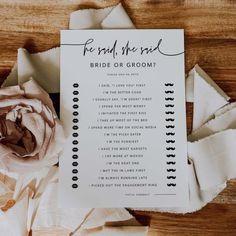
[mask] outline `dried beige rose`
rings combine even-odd
[[[53,107],[52,101],[50,100],[49,96],[34,80],[30,79],[30,80],[21,85],[2,88],[0,90],[0,168],[13,172],[23,173],[26,171],[34,171],[40,168],[53,165],[58,162],[58,157],[63,147],[64,139],[63,129]]]

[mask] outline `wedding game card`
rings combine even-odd
[[[60,99],[61,107],[60,117],[65,128],[67,139],[63,154],[60,160],[60,181],[59,198],[61,206],[68,207],[180,207],[188,205],[188,183],[186,127],[185,98],[184,49],[184,30],[66,30],[61,32],[61,95]]]

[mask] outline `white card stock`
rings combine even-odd
[[[62,206],[68,205],[75,207],[150,207],[165,206],[170,207],[187,206],[188,202],[187,173],[187,146],[185,112],[184,42],[183,30],[74,30],[61,32],[61,118],[68,137],[60,164],[60,197]]]

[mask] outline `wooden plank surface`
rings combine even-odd
[[[155,0],[124,0],[123,4],[137,28],[185,28],[186,72],[197,63],[201,66],[232,99],[236,101],[236,1],[210,0],[206,1],[194,0],[163,0],[159,1]],[[25,0],[0,0],[0,74],[1,82],[7,76],[15,62],[18,48],[23,46],[31,52],[39,52],[59,45],[59,30],[63,29],[67,29],[69,15],[72,11],[80,9],[93,7],[98,8],[112,5],[117,3],[117,0],[92,1],[74,0],[39,0],[35,1]],[[145,224],[150,224],[150,236],[189,235],[228,235],[232,236],[236,235],[236,180],[232,180],[228,183],[228,187],[215,199],[204,208],[196,213],[183,215],[162,213],[132,212],[139,220]],[[33,232],[33,236],[53,236],[55,235],[62,236],[70,234],[66,230],[54,228]],[[191,129],[192,106],[188,105],[187,112],[188,131]]]

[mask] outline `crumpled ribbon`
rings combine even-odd
[[[236,148],[233,141],[236,136],[236,103],[228,103],[229,98],[197,64],[191,71],[186,81],[186,102],[194,102],[193,131],[188,137],[189,185],[189,206],[185,208],[135,208],[139,210],[170,212],[182,213],[193,212],[202,208],[222,191],[226,186],[226,181],[236,177],[236,159],[234,155]],[[6,86],[21,83],[31,76],[48,92],[59,92],[59,48],[55,48],[42,53],[30,54],[24,49],[19,49],[17,63],[3,85]],[[121,4],[115,6],[97,10],[93,9],[81,10],[72,13],[70,17],[70,29],[78,29],[97,28],[101,29],[110,28],[135,28],[127,14],[125,12]],[[50,183],[41,197],[41,204],[37,209],[37,214],[41,214],[41,218],[45,217],[49,214],[50,223],[48,224],[41,219],[36,217],[34,222],[33,227],[50,226],[54,225],[68,227],[65,222],[69,223],[69,220],[64,218],[64,222],[57,223],[54,215],[46,211],[52,204],[49,200],[55,193],[55,184]],[[102,232],[96,231],[94,235],[104,235],[112,229],[102,226]],[[80,235],[86,235],[88,228],[80,231]],[[92,213],[88,219],[93,219]],[[98,225],[100,226],[107,220],[104,221]],[[124,235],[127,230],[119,235]],[[51,76],[47,73],[51,70]],[[115,235],[115,233],[109,233],[109,235]],[[46,194],[51,191],[52,195]],[[95,223],[93,226],[97,225],[95,219]],[[54,208],[58,211],[57,207]]]
[[[133,232],[137,232],[139,236],[143,236],[147,234],[148,227],[142,226],[125,209],[79,209],[75,208],[71,209],[63,208],[59,208],[57,203],[58,191],[58,167],[54,166],[49,169],[45,168],[36,172],[32,175],[27,174],[23,175],[10,172],[0,172],[0,179],[0,236],[26,236],[31,229],[36,230],[47,227],[61,227],[70,230],[73,234],[78,236],[83,235],[90,235],[90,231],[95,233],[109,231],[114,235],[120,236],[124,235],[133,235]]]
[[[14,172],[9,172],[1,170],[0,177],[0,190],[1,194],[0,203],[0,230],[1,228],[0,235],[19,236],[28,235],[28,225],[30,225],[32,217],[29,217],[29,215],[33,216],[35,214],[34,210],[35,210],[32,206],[38,202],[40,198],[36,197],[39,192],[43,190],[47,183],[47,182],[55,172],[57,168],[53,166],[48,172],[48,168],[41,169],[40,171],[36,171],[33,175],[25,174],[20,175]]]

